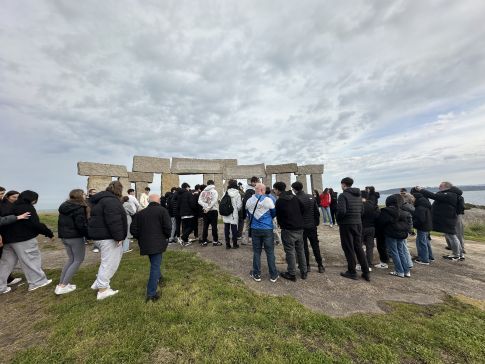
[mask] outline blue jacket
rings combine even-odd
[[[251,220],[251,216],[254,210],[254,215],[252,220],[251,227],[253,229],[260,229],[273,230],[273,219],[276,215],[275,205],[272,199],[265,195],[261,195],[255,194],[247,201],[246,206],[247,215]],[[257,207],[255,211],[254,209],[256,204],[257,202]]]

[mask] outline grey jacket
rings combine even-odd
[[[6,216],[0,217],[0,226],[2,226],[14,223],[17,219],[18,218],[14,215],[10,215]]]

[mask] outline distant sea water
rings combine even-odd
[[[466,203],[485,206],[485,190],[480,190],[482,191],[465,191],[463,192],[463,196],[465,200]],[[390,195],[386,194],[381,194],[381,196],[379,200],[379,204],[385,204],[385,200]]]

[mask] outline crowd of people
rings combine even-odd
[[[223,235],[226,249],[235,249],[251,243],[253,252],[252,267],[249,274],[257,282],[262,281],[261,254],[265,250],[270,282],[276,282],[279,277],[292,281],[297,281],[297,268],[301,279],[307,279],[313,258],[320,274],[325,272],[324,261],[320,249],[317,226],[322,222],[332,228],[338,226],[341,244],[347,263],[347,270],[340,273],[342,277],[357,280],[359,270],[364,280],[370,281],[373,268],[388,269],[391,259],[394,267],[389,273],[393,276],[403,278],[410,277],[414,264],[430,265],[434,260],[430,234],[432,230],[444,233],[450,254],[442,258],[457,262],[465,260],[462,217],[465,207],[462,191],[448,182],[441,182],[437,194],[417,186],[409,192],[405,189],[386,198],[385,207],[379,208],[379,194],[372,185],[362,190],[353,186],[354,182],[349,176],[341,180],[341,194],[329,188],[309,194],[305,193],[302,183],[297,181],[288,186],[283,182],[277,182],[270,188],[261,183],[258,177],[252,177],[246,188],[235,180],[227,180],[227,189],[220,197],[212,179],[205,185],[196,185],[193,190],[186,181],[163,196],[151,193],[148,186],[138,200],[132,188],[123,197],[123,187],[119,181],[114,181],[103,191],[74,189],[59,207],[58,235],[64,245],[68,257],[55,290],[57,295],[73,292],[77,288],[71,281],[84,260],[88,239],[94,242],[94,252],[100,252],[100,267],[91,288],[97,292],[97,299],[101,300],[119,293],[109,285],[120,264],[123,254],[130,252],[131,239],[137,239],[141,255],[149,256],[150,268],[146,297],[147,302],[159,300],[159,288],[162,281],[161,266],[163,254],[171,243],[187,247],[197,241],[202,247],[223,245],[219,238],[218,221],[221,215],[224,228]],[[10,292],[13,286],[21,284],[23,278],[11,276],[18,262],[31,291],[48,285],[53,282],[43,272],[37,238],[39,234],[53,239],[54,233],[39,220],[35,206],[39,197],[35,191],[7,191],[0,186],[0,294]],[[287,270],[279,272],[276,266],[274,248],[279,242],[284,247]],[[417,256],[412,259],[407,242],[409,235],[416,235]],[[379,263],[373,263],[375,245],[379,256]],[[211,227],[212,241],[208,240]]]

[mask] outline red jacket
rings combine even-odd
[[[320,206],[321,206],[325,208],[329,207],[331,203],[331,197],[330,193],[324,194],[322,193],[320,196]]]

